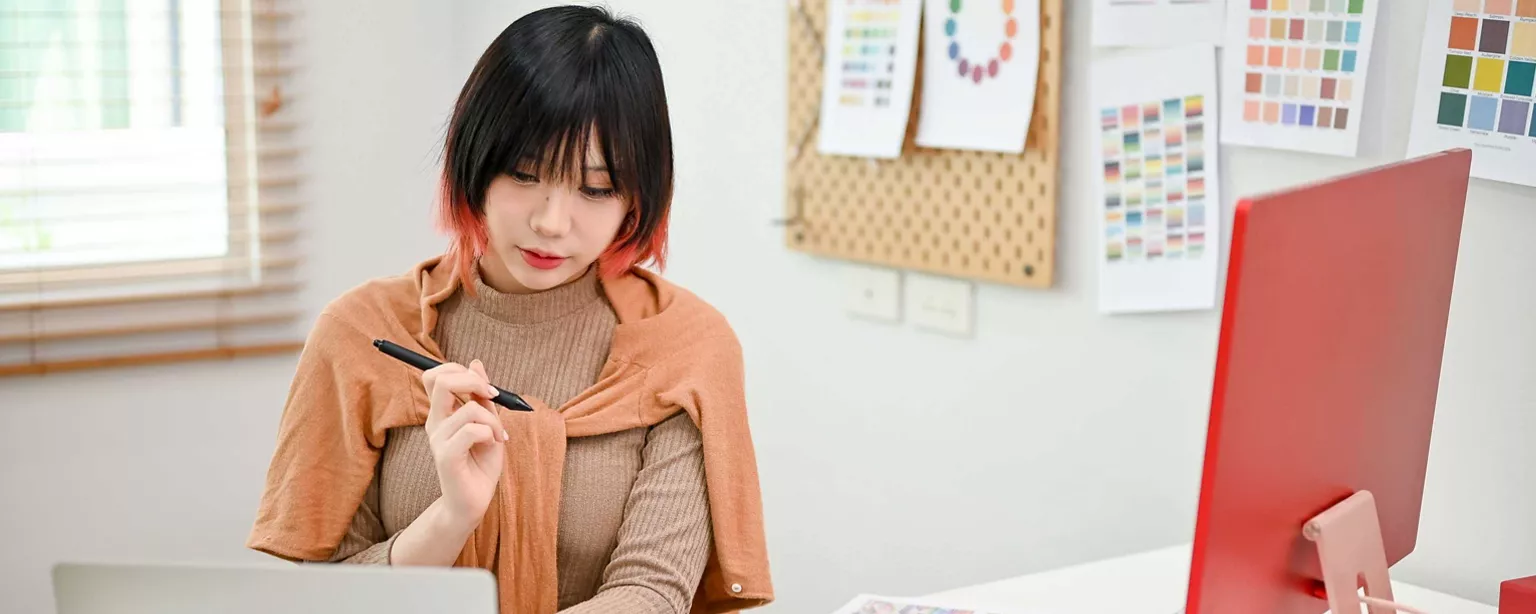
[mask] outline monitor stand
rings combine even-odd
[[[1323,578],[1324,596],[1332,613],[1358,613],[1363,602],[1367,605],[1369,614],[1394,614],[1398,611],[1419,614],[1418,610],[1392,603],[1393,597],[1384,545],[1374,498],[1369,491],[1361,490],[1309,520],[1303,527],[1303,536],[1316,544]],[[1363,586],[1366,596],[1362,599],[1358,591]]]

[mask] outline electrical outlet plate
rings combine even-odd
[[[883,322],[900,322],[901,276],[899,271],[856,264],[845,264],[843,269],[844,287],[844,307],[848,313],[860,317]]]
[[[968,281],[926,275],[912,274],[906,279],[905,290],[906,313],[913,325],[926,330],[970,338],[974,332],[974,284]]]

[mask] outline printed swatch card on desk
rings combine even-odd
[[[1536,0],[1431,0],[1425,31],[1419,80],[1409,142],[1409,155],[1416,156],[1463,146],[1473,151],[1472,176],[1528,186],[1536,186],[1536,69]]]
[[[1168,47],[1194,43],[1222,44],[1224,35],[1225,0],[1094,0],[1093,13],[1093,41],[1095,46],[1106,47],[1126,46],[1131,47]]]
[[[909,118],[914,82],[922,0],[827,0],[828,18],[826,32],[822,98],[820,110],[818,149],[821,154],[892,158],[900,156]]]
[[[925,0],[923,85],[920,115],[915,140],[919,146],[927,147],[1023,153],[1034,107],[1040,48],[1040,0]]]
[[[966,607],[955,607],[951,605],[941,605],[930,601],[894,598],[869,595],[859,595],[832,614],[989,614],[988,611],[977,610]]]
[[[1166,50],[1141,52],[1096,60],[1093,65],[1093,94],[1095,129],[1100,136],[1096,157],[1102,170],[1097,199],[1093,203],[1101,228],[1098,254],[1100,312],[1111,313],[1204,309],[1216,306],[1221,207],[1219,195],[1216,54],[1213,45],[1195,45]]]
[[[1230,0],[1227,16],[1227,42],[1223,55],[1223,143],[1354,157],[1357,153],[1365,89],[1380,0]]]

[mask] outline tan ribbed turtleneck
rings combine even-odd
[[[559,606],[563,612],[687,612],[708,557],[711,537],[699,430],[684,413],[651,427],[569,440],[566,453],[557,543]],[[460,292],[440,305],[439,324],[434,336],[449,361],[467,364],[478,357],[495,385],[542,399],[555,408],[594,384],[606,359],[617,320],[593,271],[579,279],[548,291],[523,295],[500,293],[474,278],[474,295]],[[332,560],[368,564],[387,564],[393,539],[441,495],[424,427],[390,428],[374,480]]]

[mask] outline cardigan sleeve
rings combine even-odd
[[[306,340],[279,424],[277,441],[254,526],[247,540],[248,547],[292,561],[324,561],[330,559],[346,535],[372,481],[385,437],[383,425],[375,424],[372,409],[405,398],[391,365],[379,363],[368,337],[330,312],[323,312]]]

